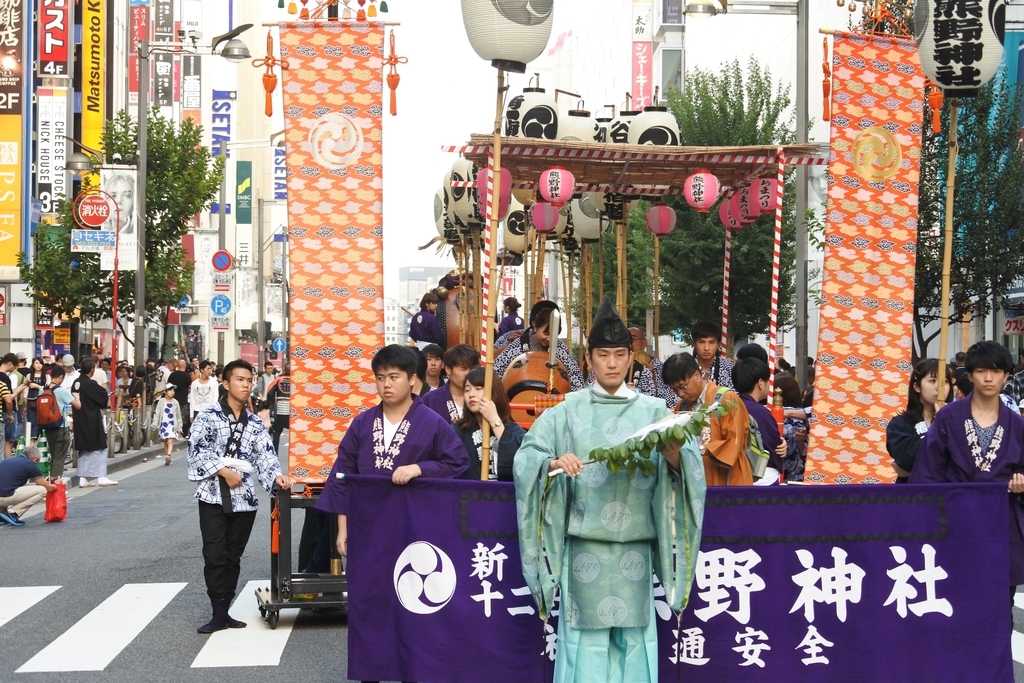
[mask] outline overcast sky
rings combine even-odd
[[[465,34],[458,1],[428,2],[421,0],[392,0],[390,18],[403,22],[396,32],[397,52],[410,62],[400,67],[401,83],[398,89],[398,117],[387,116],[384,126],[385,154],[385,295],[395,296],[400,266],[453,266],[452,262],[416,248],[436,236],[432,211],[434,194],[455,157],[440,151],[443,144],[464,144],[471,133],[488,133],[493,123],[496,71],[474,53]],[[744,64],[752,54],[786,84],[794,82],[796,57],[796,17],[727,15],[687,25],[686,68],[715,69],[727,60],[738,59]],[[810,0],[809,105],[811,121],[818,121],[811,138],[827,142],[828,126],[820,123],[822,107],[822,37],[818,27],[846,28],[851,15],[847,8],[836,7],[835,0]],[[552,43],[559,34],[573,28],[573,16],[606,14],[629,0],[556,0]],[[531,71],[548,66],[551,58],[544,55],[529,67]],[[513,95],[523,88],[523,77],[515,77],[510,85]],[[577,63],[588,56],[576,54]]]

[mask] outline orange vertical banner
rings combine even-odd
[[[282,72],[288,194],[290,342],[292,373],[289,473],[302,481],[325,480],[334,462],[338,446],[352,418],[378,402],[370,359],[384,343],[382,194],[382,117],[384,24],[380,23],[306,22],[281,25],[281,55],[290,67]]]
[[[822,294],[815,383],[814,417],[805,478],[810,484],[887,483],[895,478],[885,446],[885,430],[889,419],[905,406],[912,361],[913,308],[924,78],[913,39],[835,32],[832,67],[831,139]]]

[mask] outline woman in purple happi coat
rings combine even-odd
[[[497,330],[497,335],[500,336],[515,331],[524,329],[524,321],[518,312],[521,305],[515,297],[509,297],[504,300],[503,305],[505,316],[501,321]]]
[[[351,423],[339,446],[338,456],[316,506],[317,510],[338,515],[337,547],[342,556],[347,556],[348,483],[339,474],[386,475],[397,485],[404,485],[416,478],[456,478],[469,467],[468,454],[449,424],[412,394],[412,378],[416,371],[418,360],[414,349],[397,345],[388,345],[374,356],[372,366],[381,403],[357,416]]]
[[[970,346],[966,356],[966,366],[975,390],[964,398],[948,404],[937,412],[917,456],[910,478],[911,483],[1007,482],[1010,510],[1010,586],[1013,593],[1016,586],[1024,583],[1024,518],[1019,494],[1024,493],[1024,419],[1002,403],[999,396],[1014,367],[1012,356],[1004,347],[993,341],[983,341]]]
[[[430,344],[436,344],[443,348],[446,343],[445,335],[435,315],[440,300],[435,292],[428,292],[422,298],[420,304],[420,310],[412,319],[409,330],[409,336],[421,350]]]

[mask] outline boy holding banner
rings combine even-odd
[[[701,533],[705,487],[703,468],[695,441],[651,455],[657,469],[653,475],[612,473],[601,463],[588,463],[593,448],[620,445],[636,431],[671,414],[662,399],[641,395],[624,383],[633,361],[630,334],[607,297],[591,325],[587,354],[596,382],[587,389],[567,394],[565,402],[541,414],[516,455],[514,465],[521,556],[524,575],[543,620],[551,614],[556,586],[560,588],[561,604],[554,683],[597,681],[619,683],[652,683],[658,680],[657,646],[652,571],[656,571],[665,589],[667,602],[678,613],[685,607],[694,574]]]
[[[416,478],[456,478],[469,467],[468,454],[449,423],[413,395],[412,387],[418,359],[413,349],[398,345],[389,345],[380,350],[373,359],[371,365],[381,403],[357,416],[351,423],[339,446],[338,456],[316,506],[317,510],[338,515],[337,547],[340,554],[347,558],[348,483],[344,479],[345,474],[385,474],[397,485],[404,485]]]

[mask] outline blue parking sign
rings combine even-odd
[[[221,294],[215,296],[211,299],[210,306],[212,314],[218,316],[225,316],[230,312],[232,305],[230,298],[225,295]]]

